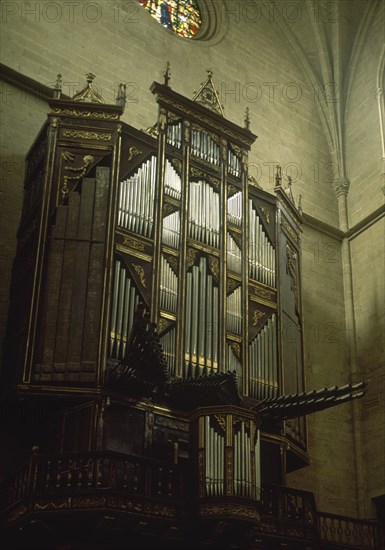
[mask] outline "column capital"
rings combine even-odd
[[[337,195],[338,196],[343,195],[347,196],[350,187],[350,183],[349,179],[345,177],[341,177],[334,185],[334,189]]]

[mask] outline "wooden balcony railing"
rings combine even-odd
[[[14,476],[2,492],[2,507],[5,512],[6,522],[12,522],[31,511],[60,510],[78,506],[86,506],[91,509],[100,506],[117,507],[124,510],[158,516],[188,517],[190,492],[186,488],[188,477],[192,469],[148,458],[105,451],[72,454],[35,454]],[[320,548],[371,549],[385,549],[384,529],[375,522],[360,520],[316,511],[313,493],[276,485],[263,485],[261,492],[261,526],[255,525],[262,535],[274,535],[292,540],[299,539],[316,542]]]
[[[134,496],[147,497],[177,502],[183,499],[184,487],[184,475],[181,466],[162,462],[148,458],[129,455],[106,451],[94,451],[85,453],[52,455],[33,455],[26,465],[20,469],[6,488],[4,492],[5,502],[5,508],[26,500],[35,502],[45,498],[71,497],[89,494],[112,494],[123,493]]]
[[[379,550],[385,548],[385,537],[384,528],[376,523],[364,520],[354,519],[342,516],[318,512],[318,529],[320,540],[324,543],[331,543],[342,548],[355,548],[374,549]]]

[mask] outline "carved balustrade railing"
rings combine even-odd
[[[375,522],[350,518],[321,512],[318,512],[318,529],[320,540],[324,543],[331,543],[334,545],[340,545],[341,547],[373,549],[379,550],[385,548],[385,536],[384,527]]]
[[[5,517],[13,518],[12,511],[23,505],[23,513],[27,512],[30,504],[62,498],[67,499],[82,496],[119,495],[124,500],[114,501],[122,503],[137,496],[138,500],[170,503],[177,507],[179,513],[188,512],[188,489],[189,470],[184,467],[149,458],[106,451],[64,454],[34,454],[3,489],[1,506],[5,512]],[[277,534],[284,537],[317,541],[321,548],[370,549],[385,549],[384,529],[378,523],[325,513],[316,511],[313,493],[276,485],[263,485],[261,490],[260,529],[262,535],[265,531],[264,524],[272,534],[271,525],[277,525]]]
[[[49,496],[66,496],[95,493],[119,492],[146,497],[177,500],[182,499],[184,491],[184,475],[181,466],[162,462],[148,458],[105,451],[98,452],[94,452],[53,455],[34,455],[16,474],[4,491],[5,507],[13,505],[22,500],[30,499],[35,500]]]

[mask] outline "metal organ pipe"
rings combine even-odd
[[[134,313],[139,302],[139,296],[133,284],[128,271],[118,259],[115,263],[114,283],[112,305],[111,311],[110,334],[110,356],[120,359],[124,357],[128,339],[133,323],[134,317]]]
[[[249,393],[250,397],[260,400],[277,396],[278,384],[278,377],[277,354],[276,347],[277,343],[276,328],[276,316],[274,313],[249,345]]]
[[[210,416],[205,416],[205,468],[206,492],[207,496],[224,495],[224,458],[225,438],[212,424]]]
[[[162,254],[161,259],[160,289],[160,307],[168,311],[176,312],[177,308],[178,279],[171,267]]]
[[[234,292],[227,297],[226,318],[226,322],[227,330],[233,333],[237,334],[241,334],[242,328],[242,301],[241,303],[242,294],[241,287],[238,287]]]
[[[173,146],[174,147],[179,148],[181,147],[182,139],[182,123],[178,123],[176,124],[172,124],[168,125],[167,130],[167,143]]]
[[[166,358],[171,376],[176,376],[176,330],[177,329],[173,328],[159,338]]]
[[[192,239],[197,240],[210,246],[217,248],[219,247],[219,230],[220,226],[219,203],[219,194],[213,190],[210,185],[203,181],[190,182],[189,234]]]
[[[176,249],[179,249],[180,235],[180,215],[179,211],[177,211],[163,218],[162,239],[162,243]]]
[[[206,258],[202,257],[198,266],[193,266],[191,270],[187,273],[186,286],[186,306],[185,329],[185,372],[190,362],[195,368],[195,375],[203,374],[204,369],[214,370],[218,368],[218,324],[219,320],[218,315],[218,289],[213,283],[212,275],[207,273],[207,262]]]
[[[241,250],[235,241],[229,233],[227,233],[227,266],[229,270],[236,273],[241,274],[242,268],[242,257]]]
[[[252,201],[249,199],[249,273],[251,278],[272,287],[275,287],[275,249],[264,232],[263,225],[258,215],[253,207]]]
[[[241,173],[241,164],[240,160],[237,155],[234,154],[230,148],[229,147],[228,154],[228,170],[230,174],[236,176],[234,177],[239,177]]]
[[[180,177],[168,159],[166,159],[165,167],[164,184],[164,188],[165,194],[180,201],[181,195],[181,179]]]
[[[217,166],[220,164],[220,149],[218,145],[214,139],[210,135],[203,131],[199,130],[192,130],[191,135],[191,154],[203,160]]]
[[[238,226],[242,226],[242,192],[239,192],[234,195],[228,199],[228,209],[227,216],[228,222]]]
[[[118,225],[123,228],[146,237],[151,237],[154,219],[154,203],[156,176],[156,157],[152,156],[139,168],[135,174],[120,183],[119,196]]]

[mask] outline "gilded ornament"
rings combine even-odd
[[[185,121],[184,128],[184,139],[186,144],[188,144],[190,141],[190,125],[189,121]]]
[[[83,110],[83,109],[53,107],[50,113],[59,115],[91,119],[104,120],[119,120],[119,113],[112,113],[101,111],[92,111],[88,109]]]
[[[64,176],[63,181],[63,185],[61,190],[62,198],[65,199],[69,192],[68,181],[78,181],[85,176],[89,168],[94,161],[94,157],[91,155],[85,155],[83,158],[84,163],[80,167],[66,166],[65,165],[64,170],[78,173],[74,176]]]
[[[144,251],[145,249],[145,245],[141,242],[128,237],[124,237],[123,241],[123,245],[135,249],[133,250]]]
[[[178,274],[178,259],[174,256],[167,254],[164,255],[164,256],[166,260],[169,264],[173,270],[175,274]]]
[[[172,161],[172,164],[176,169],[180,176],[182,173],[182,163],[179,159],[175,158],[172,158],[171,163]]]
[[[141,154],[142,154],[142,150],[135,146],[131,146],[129,149],[129,152],[127,160],[130,162],[132,159]]]
[[[291,226],[286,220],[285,218],[282,218],[282,225],[283,227],[294,242],[298,243],[298,236],[295,232]]]
[[[190,173],[192,176],[201,177],[207,178],[207,174],[203,171],[197,168],[192,166],[190,169]]]
[[[101,133],[88,131],[84,131],[70,130],[68,129],[63,132],[63,136],[70,138],[74,138],[86,140],[107,141],[111,141],[113,135],[109,133]]]
[[[229,198],[235,194],[241,190],[233,185],[229,184],[227,187],[227,192]]]
[[[252,326],[256,326],[260,320],[262,318],[266,315],[265,314],[264,312],[257,309],[256,309],[253,314],[253,317]]]
[[[232,342],[230,347],[234,353],[234,354],[238,360],[239,361],[241,361],[241,347],[239,343],[233,342]]]
[[[143,268],[142,266],[137,264],[133,264],[133,266],[136,272],[139,277],[141,283],[144,288],[147,288],[145,277],[145,273]]]
[[[266,207],[262,206],[260,207],[261,211],[265,219],[267,224],[270,224],[270,213],[269,211]]]
[[[234,279],[230,277],[228,277],[227,280],[227,294],[229,294],[238,287],[239,287],[241,283],[237,280]]]
[[[210,183],[216,188],[218,189],[220,186],[220,180],[217,178],[213,176],[209,176],[208,178]]]
[[[218,259],[211,256],[208,257],[209,261],[209,266],[213,276],[214,276],[215,281],[218,282],[219,278],[219,274],[220,270],[219,263]]]
[[[196,261],[198,253],[198,252],[196,249],[192,248],[188,248],[187,257],[187,269],[194,265]]]

